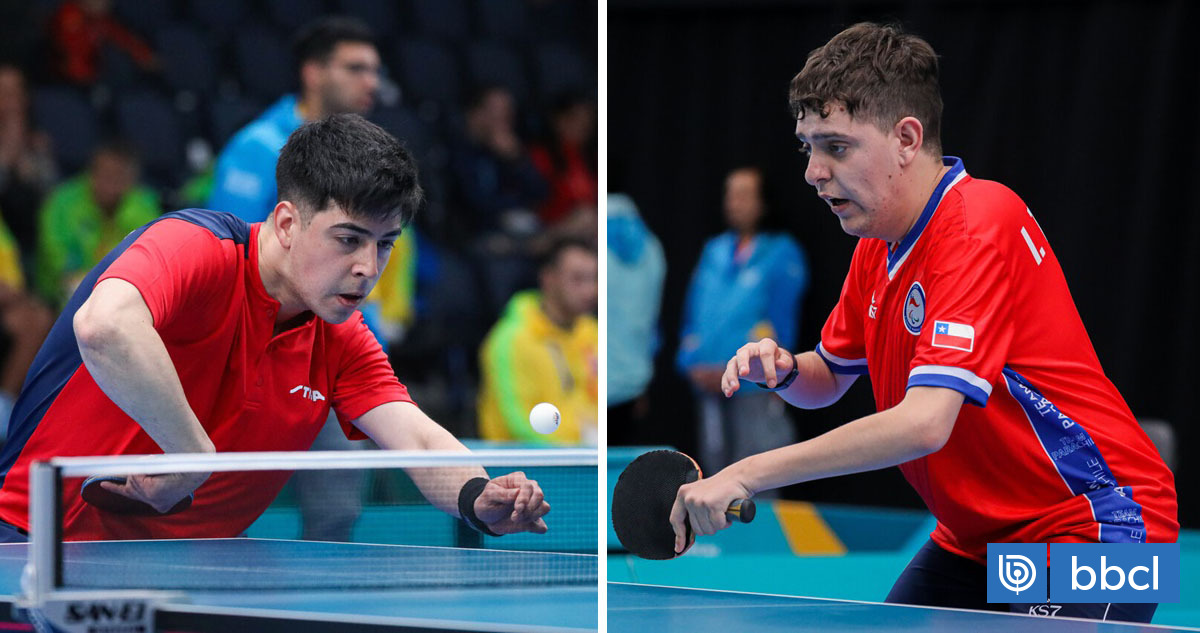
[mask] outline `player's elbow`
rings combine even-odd
[[[910,422],[909,429],[914,451],[921,456],[937,452],[942,449],[949,440],[963,402],[962,394],[952,390],[934,387],[914,387],[909,390],[902,404],[904,418]]]
[[[81,348],[93,350],[103,348],[115,338],[117,329],[114,321],[110,315],[105,315],[93,305],[86,301],[75,314],[72,321],[73,328],[77,342]]]
[[[940,416],[929,416],[919,421],[914,437],[916,441],[916,448],[922,455],[926,455],[938,452],[943,448],[949,439],[953,428],[953,418],[947,420]]]

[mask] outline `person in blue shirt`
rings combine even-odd
[[[720,380],[728,359],[745,343],[766,338],[795,342],[802,297],[808,285],[808,270],[804,250],[789,234],[759,231],[766,209],[763,193],[763,173],[755,167],[740,167],[730,172],[725,181],[724,211],[729,230],[707,241],[689,286],[676,365],[686,373],[696,393],[699,416],[700,467],[712,473],[741,458],[795,442],[796,434],[780,400],[767,391],[743,390],[728,400],[721,393]]]
[[[300,88],[299,94],[283,96],[258,117],[235,134],[218,157],[209,208],[234,213],[249,223],[262,221],[276,205],[275,167],[280,151],[291,133],[303,123],[338,113],[366,114],[372,107],[379,84],[380,59],[371,29],[356,18],[328,17],[307,26],[297,36],[295,49]]]
[[[216,163],[213,190],[206,206],[211,209],[230,212],[251,223],[264,220],[277,205],[275,173],[280,151],[292,133],[304,123],[341,113],[367,114],[373,106],[380,79],[380,59],[371,29],[358,19],[343,17],[324,17],[302,28],[295,38],[295,56],[300,88],[298,94],[284,95],[259,116],[236,133],[221,152]],[[300,471],[293,477],[303,520],[302,538],[312,540],[349,541],[353,526],[361,510],[361,500],[357,494],[346,494],[364,485],[353,471]],[[331,417],[314,443],[313,450],[347,450],[361,447],[343,436],[335,416]],[[379,338],[378,304],[368,300],[361,308],[368,325]],[[412,240],[408,230],[404,239]],[[394,261],[392,268],[402,264]]]
[[[655,354],[659,346],[659,320],[661,299],[666,270],[666,261],[661,243],[643,221],[633,200],[625,194],[609,193],[607,200],[607,313],[607,418],[609,437],[637,437],[638,426],[645,423],[649,407],[648,400],[644,395],[653,376]]]

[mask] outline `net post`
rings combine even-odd
[[[30,468],[30,549],[23,584],[28,583],[23,589],[36,605],[61,585],[62,575],[61,539],[62,535],[61,513],[62,482],[60,468],[45,462],[35,462]]]

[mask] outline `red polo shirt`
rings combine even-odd
[[[227,213],[190,209],[169,214],[131,234],[88,275],[57,322],[37,358],[13,412],[8,443],[0,454],[0,472],[5,473],[0,495],[0,520],[28,528],[28,467],[33,460],[58,456],[162,453],[156,443],[100,390],[81,360],[71,324],[74,314],[100,280],[118,278],[137,286],[153,317],[154,325],[174,364],[189,403],[219,452],[307,450],[333,408],[350,438],[364,438],[349,422],[386,401],[412,401],[359,314],[337,326],[313,317],[292,329],[273,335],[279,303],[268,295],[259,276],[257,238],[260,224],[250,225]],[[64,536],[69,540],[212,537],[238,536],[267,508],[291,473],[286,471],[213,474],[196,492],[195,503],[187,511],[167,517],[135,518],[100,512],[79,499],[80,479],[64,481]]]
[[[835,373],[868,374],[879,411],[900,404],[910,386],[935,386],[961,391],[965,399],[948,442],[941,450],[898,466],[939,521],[931,539],[948,551],[983,562],[988,542],[1176,542],[1179,528],[1174,478],[1115,387],[1105,375],[1074,304],[1058,260],[1027,206],[1011,191],[998,183],[972,179],[957,158],[946,157],[947,171],[911,231],[896,245],[873,239],[860,239],[839,301],[824,327],[818,352]]]

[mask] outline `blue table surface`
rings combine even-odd
[[[1017,631],[1024,633],[1160,633],[1164,631],[1200,630],[1067,619],[1060,619],[956,609],[942,609],[797,597],[621,583],[608,583],[607,601],[608,631],[618,633],[641,631],[703,633],[727,633],[731,631],[895,631],[995,633]]]
[[[385,624],[435,620],[470,627],[539,631],[571,631],[596,630],[598,617],[597,556],[589,555],[385,545],[371,545],[242,538],[234,539],[64,543],[64,589],[160,589],[184,591],[187,603],[179,609],[211,612],[271,611]],[[26,544],[0,544],[0,595],[16,596],[28,548]]]

